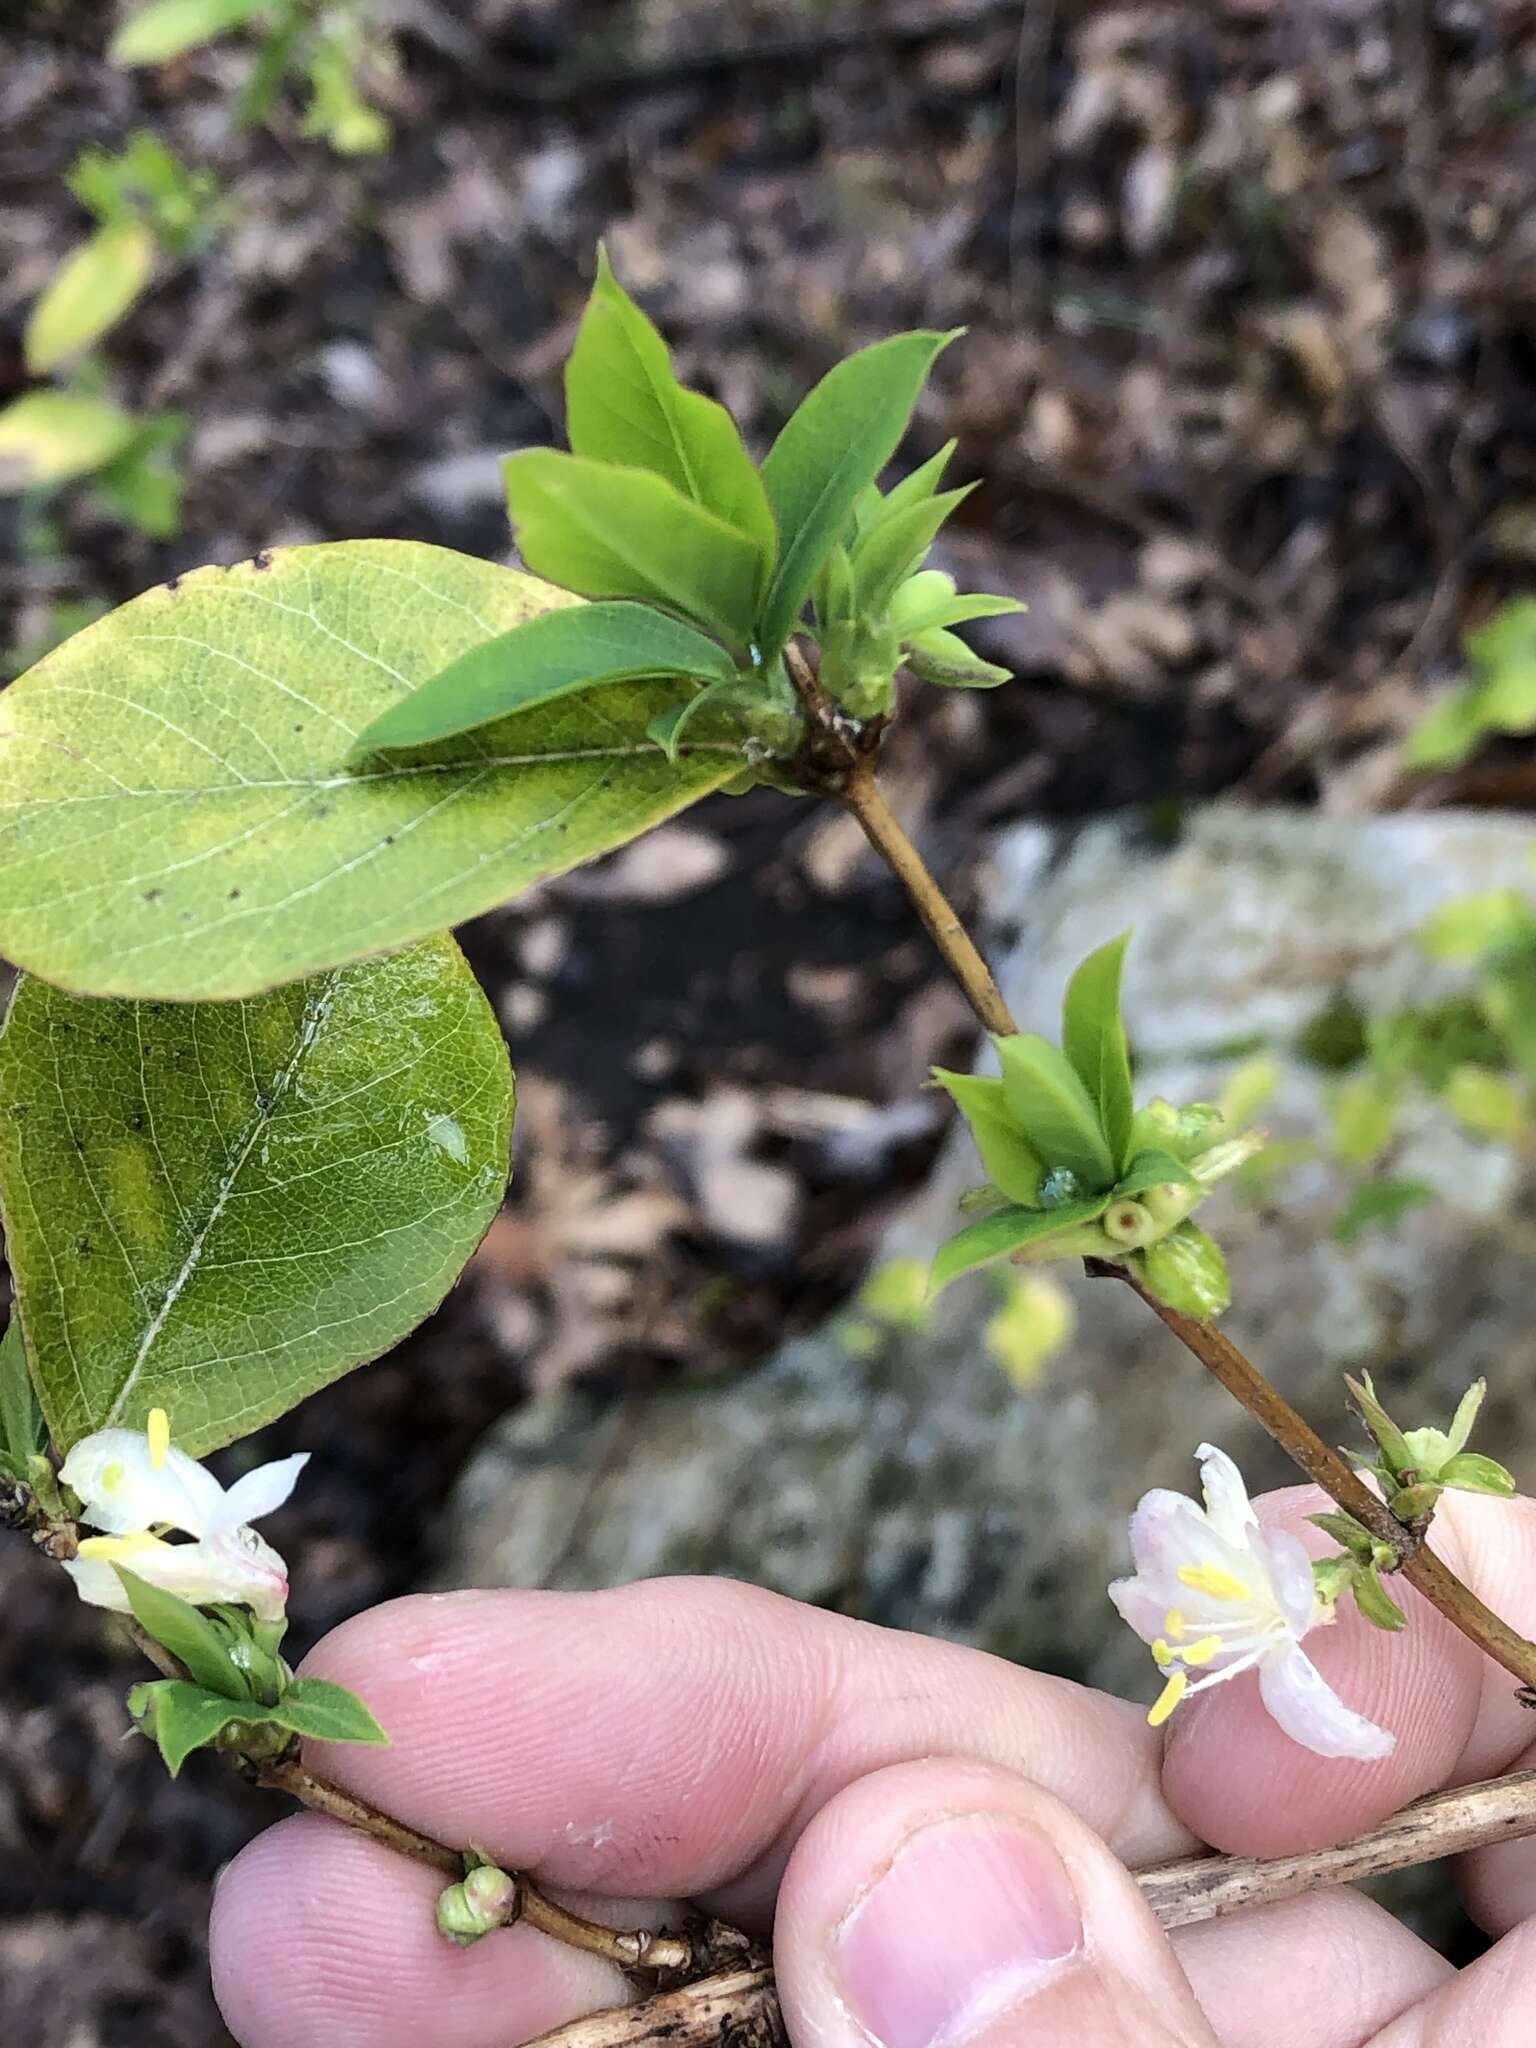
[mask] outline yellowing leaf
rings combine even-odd
[[[675,683],[621,683],[512,717],[416,754],[345,765],[359,734],[379,714],[474,646],[568,599],[520,573],[426,545],[372,540],[279,551],[232,569],[204,569],[149,592],[75,636],[0,696],[0,953],[78,993],[183,999],[240,997],[449,927],[647,829],[723,782],[742,765],[737,749],[696,745],[674,766],[646,736],[646,724],[676,697]]]
[[[122,318],[146,286],[154,265],[155,241],[148,224],[136,217],[126,217],[101,228],[62,262],[29,316],[24,335],[24,359],[33,375],[44,375],[103,336]]]
[[[453,941],[442,937],[379,961],[343,968],[246,1003],[161,1005],[78,1000],[27,976],[16,988],[0,1045],[0,1200],[33,1375],[55,1441],[62,1449],[102,1426],[143,1427],[152,1408],[168,1410],[178,1444],[196,1456],[262,1426],[314,1390],[396,1343],[441,1300],[497,1211],[506,1181],[512,1100],[511,1072],[496,1019]]]
[[[44,390],[26,393],[0,412],[0,494],[56,485],[96,472],[116,460],[132,443],[139,428],[133,417],[108,402],[76,393]]]

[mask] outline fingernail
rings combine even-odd
[[[845,2002],[864,2031],[885,2048],[936,2048],[965,2039],[989,2020],[1022,2004],[1084,1945],[1081,1911],[1066,1870],[1049,1839],[1033,1829],[978,1815],[936,1821],[911,1836],[879,1879],[856,1903],[833,1936],[833,1958]]]

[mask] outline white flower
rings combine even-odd
[[[1164,1488],[1146,1493],[1134,1513],[1130,1531],[1135,1576],[1111,1584],[1109,1595],[1125,1621],[1149,1644],[1166,1684],[1148,1719],[1160,1726],[1184,1698],[1256,1668],[1263,1704],[1287,1736],[1322,1756],[1371,1760],[1390,1754],[1396,1738],[1345,1705],[1299,1646],[1308,1632],[1335,1619],[1332,1605],[1317,1599],[1309,1556],[1295,1534],[1260,1528],[1236,1464],[1221,1451],[1204,1444],[1198,1450],[1205,1506]]]
[[[289,1583],[284,1559],[248,1525],[285,1503],[309,1455],[299,1454],[256,1468],[227,1489],[195,1460],[171,1445],[165,1410],[151,1413],[146,1432],[107,1428],[77,1442],[61,1468],[61,1479],[82,1499],[82,1520],[104,1533],[81,1541],[78,1560],[66,1565],[83,1600],[121,1613],[131,1610],[114,1565],[120,1563],[150,1583],[197,1605],[223,1602],[248,1605],[264,1621],[283,1616]],[[196,1539],[183,1544],[166,1541],[167,1529]]]

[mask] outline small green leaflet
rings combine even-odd
[[[0,1471],[15,1479],[25,1479],[31,1457],[46,1449],[47,1433],[29,1371],[18,1313],[13,1306],[11,1317],[0,1345]]]
[[[777,531],[762,480],[747,454],[734,420],[718,402],[679,384],[662,336],[614,277],[605,249],[599,244],[597,277],[565,374],[568,438],[573,455],[653,471],[689,498],[745,534],[761,551],[761,575],[765,581],[777,549]]]
[[[1049,1211],[1021,1207],[1005,1209],[964,1229],[940,1248],[931,1268],[930,1292],[937,1294],[958,1278],[1074,1228],[1094,1222],[1109,1204],[1107,1196],[1063,1204]]]
[[[450,737],[599,684],[652,676],[689,676],[707,680],[729,680],[737,673],[731,659],[718,644],[684,623],[633,601],[603,601],[548,612],[470,650],[368,725],[355,743],[354,760],[380,749],[415,747]]]
[[[1012,672],[1002,666],[986,662],[955,634],[943,628],[928,628],[914,632],[903,626],[902,635],[906,667],[919,679],[950,688],[993,688],[1012,680]]]
[[[1218,1244],[1194,1224],[1186,1220],[1160,1241],[1130,1256],[1128,1263],[1152,1295],[1169,1307],[1200,1320],[1212,1319],[1230,1305],[1230,1286],[1225,1258]]]
[[[1043,1174],[1042,1163],[1014,1126],[1008,1114],[1002,1081],[934,1068],[934,1080],[950,1094],[961,1111],[990,1180],[1013,1202],[1026,1206],[1036,1203]]]
[[[895,509],[889,509],[862,534],[850,557],[858,611],[874,617],[883,614],[898,585],[921,565],[940,528],[975,487],[971,486],[919,499]]]
[[[766,657],[777,653],[795,627],[824,558],[841,537],[859,499],[898,447],[934,359],[955,335],[915,331],[864,348],[834,367],[812,390],[784,426],[763,465],[762,476],[778,525],[781,552],[762,609],[758,639]]]
[[[498,1210],[507,1175],[513,1083],[498,1022],[453,941],[442,938],[236,1004],[103,1003],[74,998],[28,976],[17,984],[0,1043],[0,1201],[35,1383],[60,1450],[102,1426],[142,1427],[154,1406],[168,1409],[177,1443],[195,1457],[247,1433],[398,1341],[442,1299]]]
[[[0,695],[0,953],[55,983],[92,995],[190,1000],[236,998],[440,931],[636,836],[729,779],[743,765],[740,745],[695,746],[674,766],[646,735],[647,723],[678,696],[674,682],[625,682],[526,711],[408,758],[381,755],[359,769],[344,765],[361,729],[465,653],[535,615],[576,601],[526,575],[433,546],[376,540],[280,550],[235,567],[199,570],[137,598],[72,638]]]
[[[308,1739],[340,1743],[387,1745],[390,1739],[361,1700],[346,1689],[325,1680],[302,1678],[291,1681],[268,1716],[276,1725]]]
[[[1095,951],[1080,964],[1067,986],[1063,1011],[1062,1047],[1095,1105],[1117,1169],[1125,1168],[1134,1112],[1131,1069],[1121,1006],[1121,984],[1124,954],[1129,940],[1128,932]]]
[[[503,466],[520,553],[532,571],[560,587],[593,598],[638,598],[681,614],[741,651],[751,643],[764,557],[759,544],[648,470],[618,467],[550,449],[529,449],[507,457]]]
[[[1093,1099],[1065,1055],[1036,1034],[1017,1034],[995,1039],[1002,1066],[1005,1095],[1010,1118],[1048,1168],[1067,1167],[1085,1187],[1107,1190],[1116,1180],[1117,1164],[1105,1137]]]
[[[108,50],[111,62],[126,67],[166,62],[259,15],[271,0],[150,0],[150,4],[140,7],[116,33]]]
[[[198,1686],[227,1700],[246,1702],[252,1698],[245,1677],[231,1655],[228,1640],[216,1623],[194,1606],[168,1591],[155,1587],[121,1564],[115,1566],[136,1620],[146,1633],[174,1656]]]
[[[108,332],[136,301],[151,276],[155,255],[155,239],[147,223],[132,215],[101,228],[63,260],[31,312],[24,332],[24,360],[32,375],[43,376]]]

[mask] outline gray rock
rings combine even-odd
[[[1290,1468],[1124,1288],[1071,1274],[1079,1333],[1031,1393],[1019,1394],[987,1358],[981,1335],[997,1299],[986,1277],[953,1288],[925,1333],[895,1334],[871,1356],[852,1355],[837,1323],[729,1383],[674,1388],[627,1407],[575,1389],[539,1400],[496,1430],[470,1463],[453,1508],[448,1582],[581,1588],[676,1571],[729,1574],[881,1622],[944,1635],[1121,1690],[1146,1694],[1152,1674],[1103,1594],[1124,1563],[1125,1515],[1147,1484],[1190,1485],[1193,1448],[1206,1437],[1225,1445],[1259,1484],[1285,1483]],[[1285,1045],[1341,990],[1374,1008],[1424,994],[1436,984],[1411,935],[1434,905],[1475,888],[1528,880],[1533,834],[1517,824],[1440,814],[1360,821],[1219,809],[1201,815],[1172,850],[1139,841],[1134,826],[1107,822],[1073,835],[1016,829],[995,846],[990,892],[1006,989],[1023,1025],[1053,1034],[1066,975],[1092,945],[1133,925],[1126,997],[1142,1092],[1195,1100],[1218,1092],[1233,1047],[1262,1033]],[[1342,1187],[1327,1165],[1297,1175],[1271,1214],[1219,1195],[1204,1213],[1228,1247],[1235,1282],[1230,1329],[1330,1437],[1345,1430],[1340,1370],[1370,1367],[1413,1420],[1437,1420],[1479,1371],[1494,1377],[1487,1439],[1536,1479],[1532,1423],[1514,1405],[1536,1347],[1524,1311],[1529,1255],[1508,1218],[1522,1193],[1514,1160],[1501,1148],[1469,1142],[1429,1104],[1416,1111],[1403,1170],[1424,1173],[1451,1193],[1345,1248],[1324,1235]],[[980,1176],[964,1133],[953,1137],[928,1188],[890,1233],[888,1254],[925,1257],[954,1226],[956,1196]],[[1289,1056],[1269,1121],[1279,1137],[1324,1129],[1324,1078]]]

